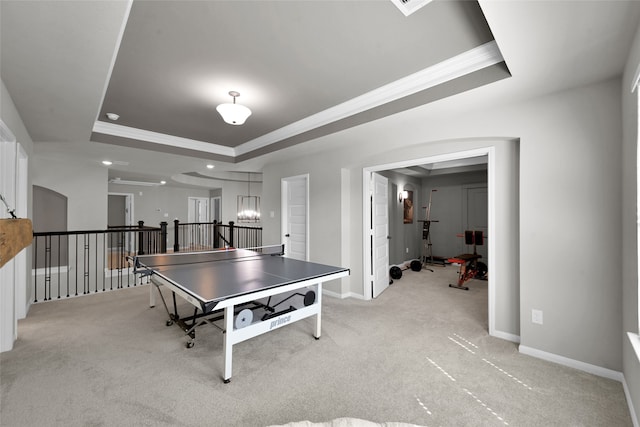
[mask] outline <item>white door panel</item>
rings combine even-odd
[[[372,198],[372,233],[373,291],[374,298],[380,295],[389,285],[389,262],[388,227],[388,179],[378,174],[372,173],[374,186]]]
[[[301,260],[308,260],[308,224],[309,220],[308,215],[308,176],[303,176],[282,179],[282,202],[283,222],[282,226],[283,234],[283,240],[285,247],[285,255],[289,257]]]

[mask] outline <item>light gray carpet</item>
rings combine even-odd
[[[456,278],[455,266],[415,272],[409,270],[375,301],[324,299],[322,339],[313,340],[311,320],[301,321],[234,346],[232,383],[222,384],[222,333],[214,326],[199,329],[196,346],[187,350],[182,332],[176,326],[166,327],[163,307],[148,308],[148,286],[35,305],[26,319],[19,322],[19,338],[13,351],[1,353],[0,374],[2,394],[0,421],[1,426],[268,426],[307,420],[316,423],[351,417],[378,423],[397,422],[428,426],[630,426],[631,422],[621,383],[519,354],[516,344],[487,336],[487,282],[473,280],[469,292],[447,288]]]

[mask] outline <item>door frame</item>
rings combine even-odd
[[[135,198],[133,193],[108,192],[108,195],[121,196],[125,196],[125,226],[130,226],[135,225],[134,220],[135,217],[134,212],[134,202]],[[129,252],[135,252],[134,243],[135,238],[132,238],[131,233],[127,233],[125,237],[125,250]],[[128,212],[126,211],[128,208]]]
[[[371,190],[371,173],[397,168],[414,166],[427,163],[435,163],[482,156],[486,155],[488,159],[487,170],[488,214],[488,238],[490,242],[495,242],[496,218],[496,161],[495,148],[491,146],[481,148],[425,157],[363,168],[363,190],[362,194],[363,212],[362,222],[363,230],[363,252],[362,256],[363,262],[363,293],[365,300],[372,300],[372,284],[369,273],[373,270],[370,261],[371,245],[367,226],[372,208],[370,198]],[[488,323],[490,336],[495,334],[496,302],[494,275],[489,273],[488,282],[488,312],[489,316]],[[496,271],[495,243],[488,246],[489,261],[488,266],[488,272]]]
[[[18,292],[26,287],[26,283],[22,286],[18,286],[16,282],[16,261],[14,257],[0,268],[0,282],[4,286],[0,286],[0,352],[11,350],[18,335],[17,296]],[[16,209],[18,176],[17,166],[18,150],[18,144],[14,135],[0,118],[0,191],[10,208]],[[2,214],[1,218],[7,218],[10,216]],[[4,203],[1,209],[5,210]]]
[[[310,259],[310,241],[309,236],[310,216],[309,212],[310,202],[310,191],[309,193],[310,185],[309,174],[298,175],[289,177],[281,178],[281,225],[282,241],[284,245],[284,238],[289,225],[288,220],[288,203],[287,199],[288,185],[289,181],[301,180],[305,181],[306,200],[305,219],[306,222],[305,227],[305,251],[306,255],[305,257],[307,261]],[[285,244],[285,255],[287,251],[287,247]]]
[[[371,262],[371,271],[367,272],[371,275],[372,292],[371,297],[376,298],[382,294],[389,286],[389,223],[390,218],[389,211],[389,179],[381,174],[372,171],[371,177],[373,186],[370,199],[373,201],[371,213],[368,219],[369,223],[368,231],[370,236],[369,241],[373,243],[370,254]],[[386,262],[384,266],[385,270],[385,277],[381,285],[377,276],[380,266],[375,264],[375,260],[379,258],[375,249],[377,246],[377,239],[381,237],[376,235],[381,231],[377,227],[381,227],[387,226],[384,235],[384,241],[386,254],[385,258]],[[377,195],[376,185],[379,180],[383,180],[385,184],[385,194],[386,200],[385,204],[386,216],[386,224],[376,225],[377,224],[376,209],[373,208],[377,203],[376,193]],[[379,287],[376,290],[376,281]]]

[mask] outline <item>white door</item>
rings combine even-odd
[[[187,245],[192,248],[198,250],[206,249],[210,247],[212,243],[209,238],[208,233],[206,233],[206,225],[200,225],[200,224],[209,222],[209,198],[189,197],[188,200],[188,223],[192,223],[187,230]]]
[[[288,257],[301,260],[308,260],[308,207],[309,203],[308,194],[308,175],[286,178],[282,179],[282,220],[283,240],[285,247],[285,255]]]
[[[372,250],[371,257],[372,261],[373,283],[373,298],[379,296],[389,285],[389,240],[388,229],[389,225],[388,204],[388,179],[376,173],[373,173],[372,192],[372,211],[370,216],[371,220],[371,246]]]

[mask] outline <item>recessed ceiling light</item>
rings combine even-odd
[[[163,181],[160,181],[161,186],[162,185],[166,184],[166,181],[162,180]]]
[[[212,169],[216,166],[212,164],[208,164],[205,166],[209,169]]]
[[[114,113],[106,113],[107,118],[113,121],[117,121],[118,120],[120,116],[118,114]]]
[[[102,163],[104,165],[109,166],[113,164],[112,161],[107,160],[103,160]]]

